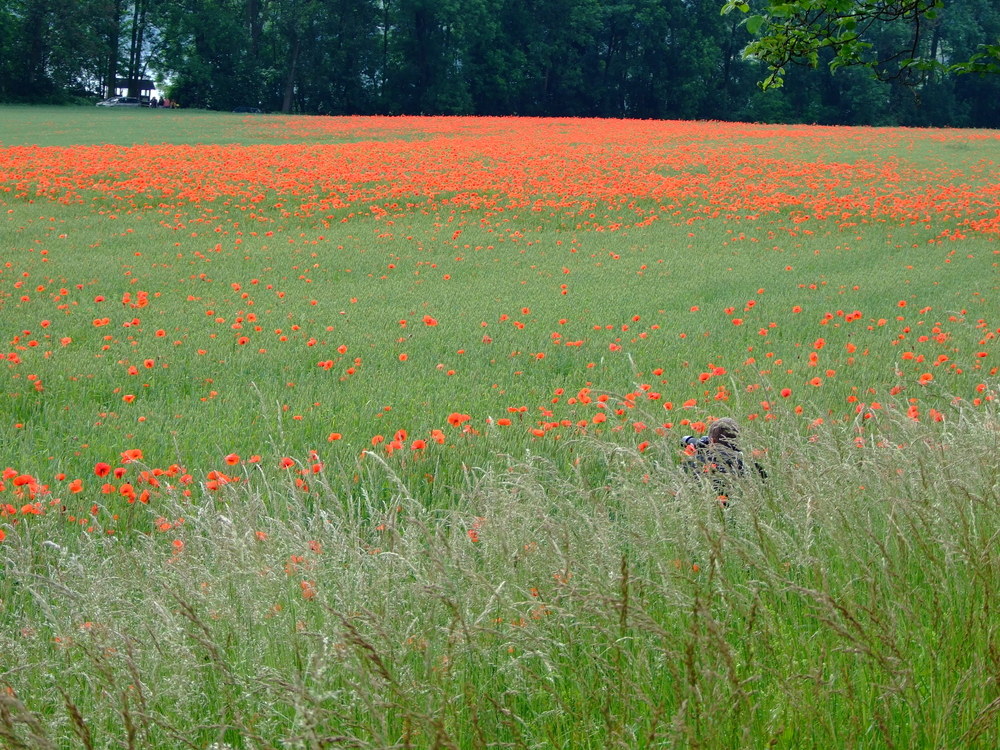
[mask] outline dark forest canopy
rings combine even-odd
[[[1000,75],[949,75],[943,68],[969,59],[1000,40],[1000,4],[993,0],[944,0],[937,16],[925,19],[916,56],[940,61],[943,66],[896,75],[890,65],[873,78],[866,69],[830,66],[835,50],[828,45],[815,48],[815,68],[787,63],[781,89],[761,91],[757,84],[770,73],[765,63],[743,56],[769,0],[751,0],[744,13],[720,14],[725,0],[0,0],[0,102],[62,102],[110,95],[120,80],[156,78],[165,92],[183,106],[228,110],[239,107],[312,114],[449,114],[709,119],[889,125],[1000,127]],[[890,23],[866,28],[865,47],[887,58],[911,42],[905,31]]]

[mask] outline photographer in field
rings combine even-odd
[[[738,444],[739,430],[736,421],[730,418],[721,418],[711,423],[707,435],[699,438],[688,436],[682,438],[681,445],[687,457],[682,464],[682,468],[700,481],[710,482],[723,507],[727,506],[735,488],[734,479],[747,477],[748,469]],[[768,475],[760,465],[754,462],[751,467],[763,480]]]

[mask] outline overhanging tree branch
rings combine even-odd
[[[932,28],[945,4],[944,0],[764,0],[758,11],[744,0],[726,0],[721,13],[741,12],[748,15],[745,21],[747,32],[756,37],[743,51],[743,57],[760,60],[766,64],[768,73],[759,85],[764,89],[781,87],[788,66],[796,63],[817,68],[822,50],[830,54],[830,70],[848,66],[865,67],[879,80],[901,79],[908,83],[916,83],[922,75],[934,70],[952,73],[1000,73],[1000,43],[981,45],[978,53],[963,61],[940,59],[929,52],[925,43],[928,29]],[[876,34],[890,29],[896,34],[892,46],[878,45],[873,40]]]

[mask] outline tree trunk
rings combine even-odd
[[[121,33],[121,21],[123,13],[123,0],[115,0],[112,6],[107,20],[108,26],[107,46],[108,56],[108,62],[101,88],[103,97],[110,97],[114,95],[116,82],[118,75],[118,57]]]
[[[128,68],[128,97],[140,97],[138,80],[141,78],[142,66],[141,62],[146,10],[146,0],[135,0],[133,8],[133,19]]]
[[[290,113],[293,99],[296,74],[297,62],[299,57],[301,44],[301,35],[296,35],[292,50],[288,71],[285,82],[283,99],[281,112],[284,114]]]

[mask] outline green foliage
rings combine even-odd
[[[1000,9],[989,0],[942,0],[939,14],[934,0],[804,0],[725,3],[728,15],[718,15],[719,2],[668,0],[328,0],[82,0],[65,6],[45,0],[13,0],[0,8],[0,101],[64,103],[74,97],[112,92],[115,78],[156,77],[162,90],[183,106],[221,110],[252,106],[266,111],[329,114],[458,114],[748,120],[773,110],[790,119],[856,124],[871,122],[989,127],[1000,123],[1000,109],[992,84],[981,77],[960,84],[952,73],[986,73],[997,69]],[[838,82],[822,73],[847,67],[871,68],[884,83],[874,99],[860,83],[866,108],[833,107],[829,100],[851,101],[856,80]],[[767,89],[792,86],[796,93],[765,105],[754,95],[753,84],[763,78]],[[896,89],[905,84],[921,99],[929,86],[934,107],[911,102]]]
[[[868,69],[878,78],[915,82],[933,71],[954,74],[1000,72],[1000,45],[990,43],[1000,32],[995,23],[996,10],[988,11],[985,18],[969,21],[966,28],[979,26],[984,33],[978,36],[979,43],[974,50],[958,51],[943,41],[950,16],[961,15],[977,2],[960,0],[764,0],[763,5],[745,19],[746,30],[756,38],[745,47],[744,56],[765,62],[768,72],[759,85],[765,90],[782,87],[789,64],[804,64],[815,69],[820,62],[823,50],[831,52],[825,59],[831,71],[854,65]],[[721,13],[751,13],[751,6],[738,0],[727,0]]]

